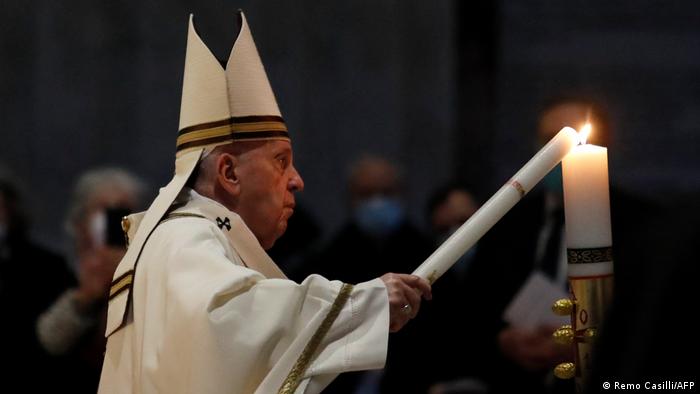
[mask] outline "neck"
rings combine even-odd
[[[202,196],[206,197],[215,201],[221,204],[228,209],[233,212],[237,213],[235,209],[235,205],[230,197],[223,188],[219,187],[215,184],[211,183],[202,183],[204,184],[197,183],[194,188],[195,191]]]
[[[200,195],[218,201],[215,196],[214,193],[213,186],[210,184],[205,184],[198,182],[197,182],[193,189],[196,192]]]

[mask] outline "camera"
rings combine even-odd
[[[126,237],[122,228],[122,219],[131,213],[131,210],[121,207],[109,208],[105,211],[106,220],[105,239],[105,244],[109,246],[120,247],[124,248],[127,246],[126,241]]]
[[[98,245],[123,248],[127,247],[126,238],[123,230],[121,224],[123,218],[131,213],[130,209],[123,207],[111,207],[97,213],[91,220],[90,226],[94,242]]]

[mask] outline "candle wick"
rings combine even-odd
[[[580,145],[584,145],[587,143],[587,139],[591,131],[592,127],[590,123],[586,123],[581,129],[578,134],[579,139],[579,143]]]

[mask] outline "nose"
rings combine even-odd
[[[295,167],[292,164],[291,168],[292,174],[289,181],[288,187],[290,191],[294,192],[298,192],[303,191],[304,187],[304,182],[301,176]]]

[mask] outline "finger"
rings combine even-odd
[[[398,332],[402,327],[403,325],[398,323],[398,322],[393,321],[390,323],[390,327],[389,331],[392,333]]]
[[[405,286],[399,279],[395,281],[387,282],[386,286],[388,294],[390,304],[393,308],[393,306],[400,307],[405,304],[404,288],[402,287]]]
[[[421,278],[415,275],[409,274],[395,274],[395,275],[410,286],[414,288],[417,284],[421,279]]]
[[[419,279],[414,287],[418,290],[419,290],[425,300],[432,300],[432,288],[429,282],[423,278],[417,277]]]
[[[411,309],[409,314],[412,319],[416,317],[419,311],[421,303],[421,295],[414,289],[409,287],[405,289],[404,294],[406,298],[407,302]]]
[[[397,274],[405,283],[412,287],[417,289],[423,296],[427,300],[432,299],[432,292],[430,283],[426,280],[420,277],[415,275],[403,274]]]
[[[389,297],[390,311],[392,316],[402,316],[406,314],[403,310],[403,306],[407,304],[406,298],[403,290],[399,286],[401,285],[394,284],[389,291]]]
[[[397,301],[400,302],[400,307],[407,304],[412,304],[410,297],[418,297],[420,302],[420,295],[412,287],[407,284],[402,280],[397,280],[394,286],[397,291],[397,295],[398,297]]]
[[[401,329],[406,323],[410,319],[410,315],[406,313],[404,306],[408,304],[407,300],[404,294],[404,290],[400,286],[402,285],[400,281],[395,281],[388,288],[389,292],[390,314],[390,331],[395,332]]]
[[[420,307],[421,297],[417,290],[411,287],[404,282],[400,281],[396,284],[402,293],[401,302],[402,312],[407,315],[412,319],[416,316],[418,312]],[[409,306],[409,308],[405,308],[405,304]]]
[[[406,314],[402,307],[391,307],[390,312],[390,332],[398,332],[410,319],[410,315]]]

